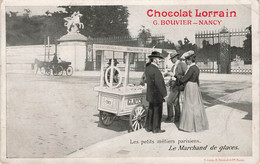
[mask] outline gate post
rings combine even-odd
[[[230,74],[231,72],[231,64],[230,60],[231,56],[230,49],[230,34],[227,28],[226,27],[222,27],[224,28],[219,32],[219,41],[220,45],[219,52],[219,73],[223,73]]]

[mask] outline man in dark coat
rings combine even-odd
[[[52,62],[51,60],[51,65],[54,71],[55,73],[56,71],[57,70],[53,68],[57,68],[58,62],[58,58],[56,53],[54,53],[54,56]]]
[[[151,131],[154,133],[161,133],[165,132],[165,130],[161,130],[161,126],[162,110],[164,98],[165,97],[167,96],[167,93],[165,84],[163,76],[158,67],[159,67],[160,60],[164,58],[162,57],[161,57],[159,52],[155,51],[148,57],[149,57],[151,64],[148,65],[145,70],[145,74],[147,85],[147,89],[146,98],[149,103],[149,106],[147,120],[146,130],[150,132]]]
[[[55,52],[54,54],[53,61],[52,59],[53,64],[57,64],[58,62],[57,54]]]

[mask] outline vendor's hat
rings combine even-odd
[[[153,58],[158,58],[163,59],[163,58],[160,54],[159,52],[155,51],[153,51],[151,55],[147,56],[150,58],[155,57]]]
[[[182,59],[183,58],[187,59],[193,56],[194,55],[194,51],[190,50],[190,51],[186,52],[182,55]]]
[[[179,52],[178,54],[176,50],[175,50],[171,52],[170,53],[170,60],[180,55]]]
[[[119,62],[118,63],[117,59],[113,59],[114,60],[114,64],[118,64]],[[109,59],[109,62],[106,64],[111,64],[112,60],[112,59]]]

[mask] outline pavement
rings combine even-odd
[[[252,81],[252,75],[250,74],[226,74],[208,73],[200,73],[200,80],[220,81],[223,82],[227,81],[238,82],[242,82],[251,83]],[[100,71],[75,71],[74,73],[73,71],[73,76],[84,76],[99,77],[100,75]],[[6,72],[9,73],[28,73],[30,74],[35,71],[33,70],[10,70]],[[141,78],[143,73],[144,72],[137,72],[131,71],[130,74],[130,78]],[[124,71],[122,71],[123,76],[124,75]]]
[[[197,133],[189,133],[178,130],[178,123],[168,123],[162,122],[162,128],[167,132],[159,134],[149,133],[142,129],[137,131],[124,134],[119,136],[113,137],[95,136],[96,138],[100,137],[105,139],[89,146],[81,147],[67,156],[69,158],[76,158],[97,157],[101,158],[134,157],[186,157],[194,156],[198,157],[227,156],[252,156],[252,113],[250,112],[252,109],[252,91],[251,84],[252,75],[234,74],[218,74],[200,73],[200,79],[202,81],[214,82],[213,86],[224,87],[232,89],[224,83],[227,82],[234,82],[238,84],[231,83],[228,85],[239,85],[245,87],[231,93],[227,90],[223,90],[226,94],[219,98],[218,88],[210,87],[204,85],[201,89],[209,89],[214,96],[207,95],[214,98],[214,103],[210,103],[213,105],[206,106],[206,111],[209,122],[209,130]],[[77,78],[86,77],[100,77],[100,71],[77,71],[79,72],[74,72],[73,77]],[[130,77],[133,78],[140,78],[143,72],[131,72]],[[17,71],[13,72],[7,72],[10,73],[25,73],[32,74],[33,71]],[[200,147],[206,150],[195,151],[194,148]],[[71,129],[80,128],[76,125]],[[79,85],[72,85],[75,87],[83,87]],[[49,146],[47,145],[46,150],[50,151]],[[38,76],[45,80],[45,76]],[[80,84],[77,80],[74,84]],[[86,121],[83,125],[89,125]],[[65,133],[73,134],[73,131]],[[69,141],[73,141],[72,136]],[[62,107],[57,109],[63,110]],[[79,112],[75,110],[75,114]],[[64,134],[64,130],[60,132]],[[55,148],[53,152],[57,152]],[[186,149],[191,149],[188,151],[184,150]],[[81,96],[85,94],[84,91]],[[42,88],[43,89],[49,86],[47,86]],[[51,76],[50,78],[56,78]],[[84,127],[86,129],[90,128]]]
[[[99,112],[97,109],[97,93],[93,89],[99,82],[98,77],[58,76],[49,76],[30,73],[32,74],[7,74],[7,103],[6,116],[7,124],[6,137],[6,152],[7,158],[64,158],[75,151],[96,143],[105,140],[124,134],[128,133],[129,125],[129,121],[116,121],[108,128],[103,127],[99,122]]]
[[[198,156],[196,157],[204,156],[248,156],[252,155],[252,150],[251,135],[251,127],[252,121],[242,119],[248,114],[245,112],[236,110],[236,109],[221,105],[217,105],[206,109],[210,127],[209,130],[197,133],[189,133],[178,130],[178,124],[170,123],[162,123],[162,128],[167,132],[158,134],[148,133],[143,129],[110,139],[90,146],[76,152],[68,156],[68,158],[97,157],[107,158],[126,157],[185,157]],[[189,147],[195,146],[207,146],[207,150],[197,151],[193,150],[187,151],[181,149],[182,146]],[[214,151],[209,149],[213,146],[217,147]],[[240,135],[242,134],[250,134],[248,135]],[[177,150],[170,150],[175,148]],[[231,148],[235,150],[230,151]],[[161,143],[157,143],[160,141],[161,139]]]
[[[114,158],[137,157],[196,157],[226,157],[230,156],[234,157],[243,156],[252,156],[252,119],[247,118],[252,118],[251,114],[252,105],[252,97],[244,95],[252,95],[252,88],[246,88],[235,92],[231,93],[219,98],[218,99],[219,103],[210,107],[206,108],[206,111],[209,123],[209,130],[196,133],[191,133],[178,130],[179,123],[168,123],[162,122],[162,129],[166,129],[165,133],[156,134],[149,132],[147,132],[143,129],[100,142],[73,153],[68,156],[68,158],[81,158],[85,157]],[[200,147],[205,150],[196,151],[193,147]],[[248,108],[243,111],[239,108]]]
[[[244,82],[251,83],[252,79],[252,75],[248,74],[225,74],[207,73],[200,73],[200,80],[204,80],[219,81],[225,82],[226,81]],[[100,76],[100,71],[79,71],[74,73],[74,76]],[[142,77],[143,72],[132,72],[131,70],[130,75],[130,77],[135,78]],[[121,73],[124,75],[124,72]]]

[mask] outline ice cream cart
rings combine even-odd
[[[148,48],[133,47],[101,45],[93,44],[93,54],[98,50],[102,50],[103,52],[101,56],[100,82],[100,85],[93,89],[98,92],[98,101],[97,108],[99,111],[99,120],[103,125],[107,126],[111,125],[116,117],[123,119],[129,119],[130,127],[133,131],[139,130],[145,126],[147,110],[148,103],[146,101],[146,87],[141,85],[129,84],[129,75],[134,72],[130,71],[130,63],[131,65],[130,56],[133,52],[135,55],[144,54],[150,55],[150,53],[156,49]],[[124,57],[124,66],[118,67],[115,62],[117,58],[121,62]],[[106,69],[104,63],[110,59],[111,63]],[[105,51],[110,51],[110,55],[108,58],[104,52]],[[161,49],[157,49],[155,50],[161,52]],[[141,79],[141,75],[139,78]]]

